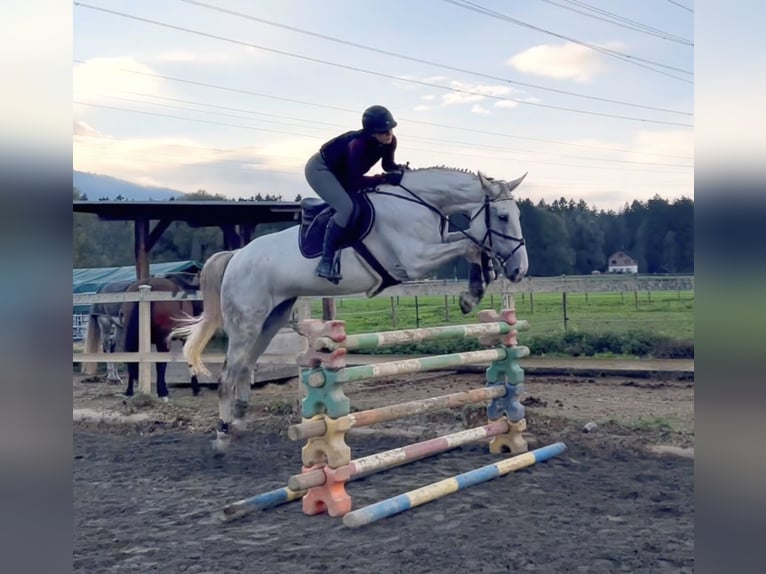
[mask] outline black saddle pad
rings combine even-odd
[[[324,235],[329,220],[335,210],[323,201],[312,198],[307,198],[301,202],[301,226],[299,236],[299,247],[303,256],[309,259],[320,257],[323,250]],[[349,247],[353,243],[366,237],[373,226],[375,215],[374,208],[366,193],[356,193],[351,195],[354,205],[354,212],[346,233],[340,243],[339,248]]]

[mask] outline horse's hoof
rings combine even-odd
[[[467,314],[471,312],[474,308],[477,303],[477,299],[469,293],[465,292],[460,294],[460,309],[463,314]]]
[[[247,432],[249,428],[248,422],[244,419],[234,419],[230,425],[230,430],[233,434],[237,435],[241,435]]]
[[[231,437],[225,433],[217,432],[217,436],[211,443],[212,448],[214,455],[219,456],[223,456],[228,449],[231,441]]]
[[[159,400],[164,403],[168,403],[169,401],[169,397],[167,396],[162,396],[164,397],[159,397]]]

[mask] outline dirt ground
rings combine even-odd
[[[299,420],[297,379],[252,390],[249,432],[234,443],[225,458],[212,458],[209,444],[217,417],[217,394],[211,387],[195,398],[187,387],[171,386],[171,402],[153,404],[120,396],[123,387],[75,374],[73,378],[74,438],[74,571],[79,572],[337,572],[384,571],[394,573],[494,572],[587,573],[616,572],[689,573],[694,571],[693,447],[694,443],[694,382],[689,380],[627,378],[526,377],[524,392],[530,448],[561,441],[568,446],[563,455],[359,529],[346,529],[339,518],[303,515],[300,502],[254,513],[232,523],[220,520],[223,505],[285,485],[289,476],[300,471],[300,444],[287,439],[286,428]],[[485,444],[479,443],[351,482],[347,487],[355,508],[494,462],[501,456],[489,454]],[[355,432],[348,438],[354,458],[485,423],[481,406],[408,418]],[[483,386],[482,374],[439,372],[346,386],[355,411]],[[596,430],[583,433],[584,423],[596,422]]]

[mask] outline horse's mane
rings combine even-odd
[[[458,168],[446,166],[431,166],[419,168],[415,168],[410,171],[438,170],[459,172],[460,173],[464,173],[472,175],[477,175],[476,172],[463,168]]]

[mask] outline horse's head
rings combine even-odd
[[[481,242],[481,247],[502,269],[505,276],[512,282],[521,281],[528,271],[528,258],[520,220],[520,210],[511,192],[522,182],[526,175],[510,182],[489,178],[479,172],[478,176],[485,193],[485,203],[471,214],[471,235]]]

